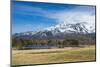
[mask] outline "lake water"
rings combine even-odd
[[[44,44],[46,45],[36,44],[34,44],[32,45],[25,46],[22,48],[27,49],[40,49],[53,48],[58,48],[62,46],[60,45],[48,45]]]

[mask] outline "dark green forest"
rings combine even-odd
[[[53,45],[58,46],[58,48],[71,47],[78,47],[82,46],[86,45],[84,46],[89,45],[95,45],[95,36],[93,35],[79,35],[75,36],[71,35],[73,36],[66,36],[65,38],[61,39],[57,38],[59,39],[55,38],[45,39],[27,39],[19,37],[16,37],[12,38],[12,48],[19,49],[17,50],[25,49],[27,48],[23,48],[26,46],[35,45],[43,45],[41,46],[46,45],[52,46]]]

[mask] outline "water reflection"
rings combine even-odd
[[[54,44],[50,45],[44,44],[45,45],[37,44],[32,44],[34,45],[29,45],[22,47],[25,49],[40,49],[53,48],[59,48],[63,46],[60,45],[52,45]]]

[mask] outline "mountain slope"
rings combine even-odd
[[[45,29],[37,32],[31,32],[33,31],[29,32],[26,32],[22,33],[14,34],[15,38],[17,36],[29,38],[54,38],[54,37],[58,38],[62,38],[67,35],[74,34],[84,34],[95,33],[95,28],[94,24],[89,25],[88,23],[84,22],[72,24],[68,24],[65,22],[63,23],[61,23],[51,27]]]

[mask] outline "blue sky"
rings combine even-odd
[[[82,16],[86,17],[88,16],[89,17],[94,17],[95,15],[95,7],[93,6],[83,6],[79,5],[65,4],[52,4],[48,3],[32,2],[24,2],[14,1],[12,4],[12,33],[17,33],[31,31],[35,31],[42,30],[49,27],[54,26],[60,23],[65,22],[72,23],[76,22],[83,21],[83,17],[82,18],[81,20],[78,19]],[[89,22],[92,20],[87,20],[85,17],[84,21],[89,21]],[[73,21],[72,19],[75,17],[75,18]],[[90,18],[92,19],[94,18]]]

